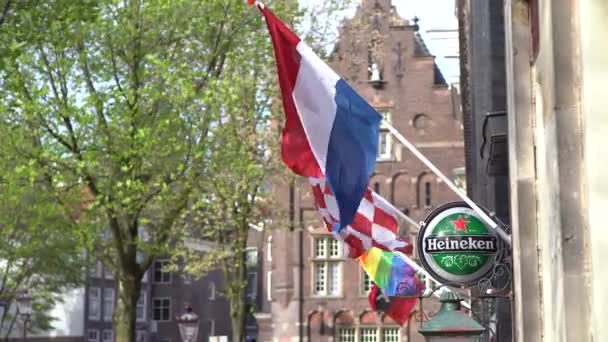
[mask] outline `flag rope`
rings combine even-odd
[[[511,247],[511,236],[508,234],[493,220],[474,202],[463,192],[446,176],[410,142],[393,127],[393,126],[384,119],[383,124],[390,132],[394,136],[418,158],[423,163],[444,182],[455,193],[473,209],[491,228],[495,230],[498,235]]]

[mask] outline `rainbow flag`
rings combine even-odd
[[[361,256],[359,258],[361,265],[372,280],[382,291],[386,296],[405,297],[416,297],[422,292],[424,286],[416,275],[413,267],[406,263],[403,259],[392,252],[373,247]]]

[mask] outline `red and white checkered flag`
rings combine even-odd
[[[324,179],[314,178],[309,178],[317,208],[324,220],[328,229],[336,239],[343,241],[350,257],[355,258],[360,256],[373,246],[388,251],[399,251],[407,254],[411,254],[413,247],[408,241],[397,237],[398,223],[394,210],[387,201],[368,187],[359,207],[352,224],[343,228],[338,232],[333,229],[339,222],[339,211],[335,197]]]

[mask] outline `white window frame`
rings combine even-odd
[[[146,320],[146,294],[145,292],[140,292],[140,295],[136,304],[136,321],[139,322],[145,322]],[[137,317],[137,312],[138,314],[137,308],[141,306],[142,307],[142,311],[143,317]],[[140,299],[142,303],[142,305],[140,305]]]
[[[209,292],[208,296],[208,300],[210,301],[214,301],[216,298],[216,289],[215,282],[211,281],[208,284],[208,292]]]
[[[245,251],[246,255],[246,262],[247,266],[256,266],[258,263],[258,248],[254,247],[247,247]]]
[[[313,237],[312,242],[313,267],[311,268],[312,274],[312,292],[314,296],[327,297],[340,297],[343,292],[343,280],[342,249],[338,248],[336,253],[332,254],[332,246],[334,238],[330,235],[318,235]],[[337,275],[337,281],[334,283],[333,275]],[[333,285],[336,291],[330,291]]]
[[[115,289],[113,288],[104,288],[103,291],[103,317],[104,321],[112,321],[112,316],[114,312],[115,294]],[[105,305],[109,303],[109,308]]]
[[[385,126],[384,121],[386,120],[390,125],[391,121],[391,113],[388,111],[383,111],[379,110],[378,112],[382,115],[383,119],[380,125],[378,147],[378,155],[377,159],[380,161],[390,161],[394,160],[393,145],[393,139],[392,135],[389,130]],[[381,136],[385,135],[386,139],[386,147],[382,150],[381,140]]]
[[[88,315],[87,315],[89,320],[99,321],[101,318],[101,310],[102,305],[101,294],[101,288],[97,287],[90,287],[88,293]],[[91,309],[94,305],[94,303],[97,307],[97,312],[94,316]],[[95,297],[92,296],[93,293],[96,293],[96,303],[95,303],[94,302]]]
[[[337,330],[336,342],[357,342],[357,328],[354,326],[339,326],[338,325]],[[352,335],[347,336],[343,336],[342,332],[345,331],[352,332]]]
[[[171,321],[171,316],[172,302],[170,297],[154,297],[152,300],[152,304],[153,308],[152,317],[153,320],[159,322],[166,322]],[[155,315],[157,307],[156,307],[155,303],[157,300],[162,301],[167,300],[169,304],[168,306],[169,312],[168,318],[166,319],[156,319]]]
[[[171,284],[172,282],[172,272],[170,271],[163,271],[163,268],[170,263],[169,259],[158,259],[154,261],[153,266],[153,273],[152,277],[153,279],[153,283],[158,284]],[[156,278],[157,264],[161,264],[160,268],[161,280],[157,280]],[[168,274],[168,280],[163,280],[163,274]]]
[[[100,333],[98,329],[88,329],[87,332],[87,341],[90,342],[99,342],[100,340]],[[97,336],[95,338],[91,338],[91,333],[93,333]]]
[[[380,334],[381,342],[401,342],[401,329],[398,327],[393,327],[389,326],[387,327],[381,327],[380,330]],[[387,336],[385,336],[385,332],[390,330],[391,331],[396,331],[397,333],[397,341],[387,339]]]
[[[361,269],[361,281],[360,285],[361,285],[360,291],[362,295],[368,295],[371,290],[373,281],[372,280],[369,276],[365,270]],[[366,290],[365,287],[366,287],[369,282],[369,289]]]
[[[369,342],[369,340],[363,340],[363,331],[366,330],[374,333],[372,342],[396,342],[392,339],[388,340],[385,334],[386,331],[397,331],[397,342],[402,342],[402,332],[400,327],[396,326],[384,326],[364,325],[360,326],[348,325],[337,325],[336,328],[335,342]],[[347,336],[343,336],[341,331],[348,331],[354,334]],[[343,341],[343,337],[345,338]]]
[[[272,271],[267,271],[267,282],[266,286],[267,292],[267,301],[270,302],[272,301]]]
[[[102,335],[101,340],[103,342],[112,342],[114,341],[113,330],[109,329],[105,329],[102,331]],[[107,333],[109,333],[110,338],[108,339],[105,338]]]
[[[361,326],[357,329],[358,335],[358,341],[363,342],[380,342],[381,335],[380,334],[380,328],[379,328],[375,326]],[[364,340],[363,337],[363,331],[366,330],[373,331],[375,334],[375,339],[374,341]]]

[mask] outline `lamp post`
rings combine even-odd
[[[199,322],[198,317],[193,311],[190,305],[186,305],[185,312],[175,320],[177,321],[181,337],[183,342],[196,342],[199,328]]]
[[[23,321],[23,341],[26,341],[27,335],[27,325],[31,317],[32,311],[32,297],[28,293],[28,291],[23,291],[16,299],[19,314]]]
[[[459,309],[461,299],[455,294],[449,291],[445,291],[440,297],[441,307],[438,313],[430,320],[423,323],[418,331],[424,336],[427,342],[474,342],[479,341],[480,336],[487,330],[474,319]]]

